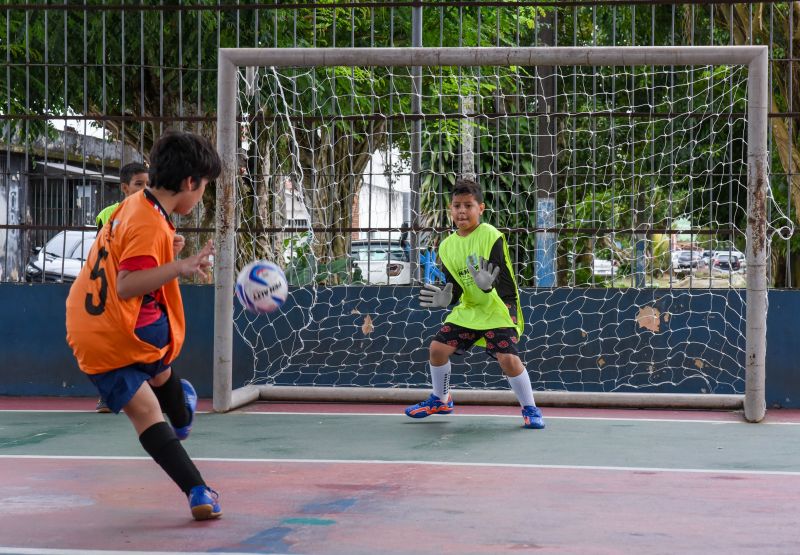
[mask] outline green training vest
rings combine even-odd
[[[97,225],[106,225],[114,210],[118,207],[120,203],[119,202],[108,206],[105,208],[97,215],[96,220]]]
[[[454,232],[440,244],[439,251],[440,258],[453,278],[457,281],[463,292],[458,303],[447,317],[445,321],[470,329],[481,330],[516,327],[521,337],[524,325],[518,292],[510,259],[507,243],[503,234],[491,225],[482,223],[465,238]],[[467,266],[467,256],[483,257],[488,260],[493,246],[498,238],[502,238],[506,265],[514,283],[516,293],[517,315],[518,322],[515,326],[504,303],[495,289],[488,293],[483,292],[475,284]]]

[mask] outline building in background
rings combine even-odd
[[[118,173],[119,167],[125,163],[144,160],[142,155],[131,147],[99,138],[80,134],[69,127],[52,136],[24,144],[18,140],[0,144],[0,225],[15,226],[28,225],[38,228],[23,230],[12,227],[0,228],[0,281],[21,281],[24,277],[25,266],[34,249],[45,244],[60,228],[94,226],[94,219],[98,211],[121,198]]]
[[[363,181],[359,194],[354,201],[353,214],[353,227],[370,228],[399,228],[410,221],[410,168],[401,158],[397,149],[388,151],[376,151],[373,156],[363,175]],[[373,231],[369,232],[356,232],[352,235],[354,239],[400,239],[400,231]]]

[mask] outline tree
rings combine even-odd
[[[219,47],[252,46],[287,47],[371,46],[410,45],[410,8],[342,8],[320,2],[315,8],[276,10],[197,9],[169,6],[158,9],[54,9],[10,10],[8,28],[0,29],[0,41],[10,60],[7,72],[0,72],[0,88],[9,92],[8,115],[57,117],[78,114],[102,122],[112,139],[124,141],[141,149],[146,156],[156,137],[169,127],[188,128],[213,138],[216,107],[216,54]],[[360,177],[372,153],[390,140],[384,119],[365,123],[347,119],[351,107],[341,105],[336,124],[296,133],[300,167],[306,189],[311,190],[313,225],[334,230],[352,227],[351,200],[361,186]],[[513,44],[518,15],[505,9],[444,8],[425,10],[425,44],[463,45]],[[256,228],[280,227],[275,215],[280,207],[284,183],[272,179],[278,169],[271,160],[261,160],[250,172],[255,178],[244,181],[243,218]],[[322,260],[344,256],[348,249],[347,233],[333,231],[329,245],[317,245],[317,254]],[[318,89],[318,96],[356,93],[359,86],[370,84],[358,79],[329,81]],[[205,227],[213,222],[215,188],[209,186],[201,223]],[[44,120],[33,120],[34,126],[20,119],[11,123],[33,135],[45,132]],[[389,96],[374,96],[375,110],[384,113]],[[255,144],[260,152],[276,151],[290,146]],[[299,110],[301,115],[312,114],[319,107],[309,103]],[[252,256],[274,247],[257,241]],[[202,0],[193,7],[217,6],[216,0]],[[495,38],[493,30],[500,28],[505,35]],[[269,133],[263,133],[257,140],[269,141]],[[481,17],[498,25],[479,24]],[[330,171],[314,173],[310,168],[324,168]],[[517,12],[523,16],[531,10],[524,7]],[[442,35],[434,36],[441,22]]]
[[[790,112],[790,107],[794,107],[794,115],[771,118],[773,155],[773,168],[779,167],[788,180],[773,179],[773,191],[779,206],[785,206],[788,199],[794,208],[792,222],[798,223],[800,213],[800,118],[796,109],[800,104],[800,64],[787,62],[790,52],[800,52],[800,34],[795,30],[800,17],[800,1],[793,1],[768,5],[758,4],[749,9],[747,5],[741,4],[722,6],[714,12],[722,25],[732,36],[734,44],[772,44],[772,58],[778,59],[772,65],[771,111]],[[796,287],[800,281],[800,238],[796,235],[789,242],[778,236],[772,242],[773,284],[788,282],[787,250],[791,261],[792,277],[791,281]]]

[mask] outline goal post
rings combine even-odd
[[[741,142],[746,142],[746,160],[738,160],[742,166],[746,164],[746,213],[746,293],[740,302],[746,307],[742,334],[744,346],[742,356],[734,355],[731,359],[742,360],[744,392],[735,391],[731,394],[687,394],[616,391],[603,392],[581,391],[536,391],[537,399],[546,403],[573,406],[605,405],[650,407],[661,406],[708,408],[743,408],[747,421],[757,422],[765,416],[765,365],[766,343],[768,231],[767,208],[770,201],[769,190],[767,138],[768,88],[768,63],[767,46],[692,47],[541,47],[519,48],[293,48],[286,49],[258,48],[223,48],[218,51],[218,94],[217,145],[222,161],[222,173],[217,181],[216,192],[216,214],[215,301],[213,379],[213,409],[218,412],[225,412],[259,399],[304,398],[314,400],[375,400],[405,402],[421,398],[419,389],[403,387],[346,387],[339,383],[329,386],[292,388],[272,383],[253,383],[234,390],[232,377],[235,328],[234,298],[233,294],[236,271],[241,262],[237,253],[237,232],[242,226],[236,207],[243,200],[237,197],[237,188],[242,177],[243,140],[258,141],[248,131],[243,138],[243,128],[247,123],[242,116],[242,95],[252,95],[254,72],[244,68],[264,68],[265,79],[263,96],[275,110],[268,110],[262,106],[248,108],[248,118],[252,120],[267,113],[279,113],[284,107],[287,111],[274,117],[281,119],[282,128],[269,141],[268,148],[282,148],[281,157],[290,159],[298,168],[309,167],[303,160],[309,154],[301,149],[309,147],[305,142],[325,139],[323,131],[308,132],[304,137],[295,136],[295,126],[307,120],[320,122],[341,99],[334,98],[324,110],[315,108],[314,113],[297,115],[294,111],[296,102],[291,96],[294,88],[307,87],[308,95],[314,95],[314,107],[323,105],[316,87],[309,84],[313,76],[298,74],[281,81],[279,74],[281,68],[313,68],[320,71],[324,68],[333,68],[328,79],[353,79],[357,68],[432,68],[451,67],[459,75],[468,68],[534,68],[544,66],[568,68],[650,68],[654,67],[667,68],[662,71],[662,80],[669,81],[670,67],[718,67],[737,66],[745,69],[746,74],[740,77],[746,91],[746,113],[740,117],[746,121],[746,136]],[[613,248],[616,236],[624,230],[634,237],[629,247],[619,247],[629,259],[631,283],[628,292],[642,286],[639,274],[648,262],[645,243],[650,240],[651,250],[655,252],[655,245],[651,240],[656,226],[652,217],[646,222],[636,220],[636,214],[643,215],[648,208],[643,200],[647,196],[624,192],[635,218],[618,229],[608,229],[596,223],[585,227],[594,228],[584,232],[593,237],[587,241],[594,247],[597,234],[608,234]],[[394,86],[404,78],[410,83],[408,91],[398,86],[395,104],[398,110],[397,119],[424,119],[428,114],[413,113],[420,105],[420,98],[429,92],[416,89],[414,75],[401,75],[390,74],[386,81]],[[309,233],[315,233],[315,219],[319,212],[316,195],[322,195],[321,191],[303,190],[295,176],[288,175],[281,180],[295,183],[288,193],[281,189],[277,203],[292,202],[305,203],[311,220],[308,225]],[[612,162],[608,165],[612,183],[623,183],[633,191],[636,187],[638,166],[643,166],[645,158],[637,159],[625,164],[615,162],[611,152]],[[459,390],[459,400],[478,403],[509,401],[512,397],[493,383],[485,389]],[[663,116],[671,123],[651,125],[644,132],[645,138],[634,146],[641,148],[646,141],[655,142],[648,133],[673,133],[676,138],[660,139],[666,144],[682,138],[679,130],[675,130],[671,95]],[[326,303],[326,317],[335,308],[347,309],[347,302],[334,299],[335,295],[317,291],[316,282],[308,287],[314,290],[296,303],[300,305],[309,297],[312,303]],[[375,98],[367,98],[362,112],[351,114],[352,119],[368,123],[373,128],[388,120],[393,114],[367,113],[376,103]],[[536,103],[535,93],[515,105],[522,107],[516,115],[515,126],[524,125],[525,112],[531,110],[531,119],[543,116],[542,107],[532,108]],[[532,223],[528,234],[560,232],[572,235],[570,241],[575,242],[580,229],[569,229],[562,223],[555,228],[539,229]],[[676,163],[685,150],[693,148],[696,144],[690,140],[680,153],[678,148],[661,157],[665,164]],[[721,151],[727,165],[733,164],[730,159],[736,148],[737,140],[731,140]],[[726,206],[719,207],[716,199],[704,207],[704,214],[711,213],[713,222],[715,211],[728,210]],[[603,318],[602,314],[588,313],[578,315],[579,323]],[[284,228],[294,233],[296,226],[273,221],[265,229]],[[575,259],[565,255],[565,264],[571,265],[570,282],[577,276]],[[495,107],[492,114],[482,116],[496,121],[509,116]],[[689,232],[693,243],[698,234],[708,231],[693,223]],[[574,145],[583,140],[575,130],[564,131]],[[692,161],[703,159],[710,166],[713,162],[707,153],[689,155]],[[347,90],[353,95],[348,101],[352,107],[360,103],[351,82]],[[397,288],[398,299],[413,296],[412,288]],[[411,233],[417,234],[424,226],[419,225],[418,214],[412,214],[413,222]],[[584,97],[594,104],[599,91],[586,90]],[[566,83],[578,81],[584,76],[573,74],[560,77]],[[498,85],[486,85],[488,97],[504,87]],[[648,164],[654,166],[659,153],[651,152],[646,158]],[[621,178],[616,173],[621,166],[635,169]],[[712,87],[715,77],[711,70],[710,98],[712,104],[717,96]],[[410,103],[412,113],[403,112],[403,103],[408,96],[412,99]],[[477,70],[478,96],[484,91],[480,87],[486,84]],[[519,264],[526,267],[527,248],[522,248]],[[314,318],[309,318],[293,329],[307,329]],[[702,106],[697,112],[697,117],[716,118],[715,114],[704,113]],[[648,89],[641,92],[649,99],[655,98],[655,84],[652,90]],[[672,245],[674,228],[663,230]],[[287,171],[269,166],[274,175],[284,175]],[[546,358],[542,359],[542,373],[546,373],[550,364]],[[616,347],[611,347],[610,358],[618,359],[619,352]],[[518,71],[508,82],[518,84],[521,80]],[[352,234],[357,226],[350,225],[344,230],[344,234]],[[591,265],[592,283],[600,271]],[[699,199],[704,199],[703,191],[698,189],[692,194]],[[635,85],[629,93],[632,99],[640,92]],[[708,143],[713,143],[718,132],[715,126]],[[618,286],[612,269],[610,283],[612,287]],[[266,79],[275,80],[275,89],[270,89]],[[726,90],[734,105],[736,93]],[[633,149],[630,145],[617,145],[620,150]],[[537,336],[529,336],[528,344],[537,342]],[[728,303],[724,296],[711,302]],[[371,135],[368,141],[370,150],[375,148]],[[572,383],[566,378],[556,378],[563,384]],[[592,336],[593,330],[582,330],[585,336]],[[595,144],[585,150],[597,149],[604,145]],[[674,222],[676,215],[669,212],[669,222]],[[350,72],[338,71],[334,68],[351,68]],[[596,155],[592,152],[586,160],[596,160]],[[307,170],[317,173],[323,174],[322,168]],[[427,326],[432,326],[433,318],[424,320]],[[671,378],[673,383],[680,383],[682,377]],[[558,364],[566,357],[555,355]],[[637,330],[647,326],[639,320]],[[612,128],[612,146],[617,136]],[[737,170],[727,170],[726,179]],[[359,179],[355,172],[350,177],[351,181]],[[419,195],[420,191],[412,189],[411,196]],[[619,298],[609,291],[608,299]],[[387,359],[394,357],[386,347]],[[688,207],[695,201],[694,197],[686,202]],[[658,171],[646,169],[653,175],[658,176]],[[304,365],[313,366],[305,356]],[[385,227],[400,228],[399,222],[395,224]],[[656,80],[648,76],[643,79],[648,82]],[[689,83],[687,90],[692,92],[694,85]],[[616,208],[611,207],[613,223]],[[670,206],[677,203],[670,195]],[[283,247],[272,245],[272,252]],[[417,261],[415,256],[410,266],[415,267]],[[707,171],[708,176],[714,176],[716,171]],[[281,210],[286,214],[286,206],[281,203]],[[610,118],[625,117],[611,113]],[[258,190],[257,184],[252,184],[252,191]],[[575,217],[575,205],[569,217]],[[416,234],[410,244],[416,246]],[[594,142],[599,131],[593,130]],[[723,353],[721,358],[730,357],[730,353]],[[251,202],[258,204],[260,198],[254,198]],[[553,307],[554,301],[541,310]],[[364,329],[372,325],[365,320]],[[556,110],[560,117],[570,117],[563,114]],[[563,329],[555,335],[564,336]],[[349,164],[354,165],[355,153]],[[419,351],[415,351],[414,358],[418,359]],[[577,160],[579,156],[571,154],[573,160]],[[333,211],[335,207],[332,203],[328,208]],[[522,218],[529,212],[523,209]],[[399,302],[405,308],[409,303]],[[430,336],[436,330],[429,328]],[[630,133],[639,132],[631,127]],[[285,322],[274,326],[279,329]],[[418,329],[408,325],[409,330]],[[338,91],[334,83],[332,90]],[[550,115],[544,109],[544,116]],[[599,360],[606,356],[601,353]],[[584,289],[575,289],[578,293]]]

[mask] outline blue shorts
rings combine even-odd
[[[87,375],[99,392],[100,396],[114,413],[119,413],[132,398],[144,382],[154,377],[168,368],[162,359],[152,363],[136,363],[104,373]],[[146,326],[136,329],[135,333],[141,340],[160,348],[166,346],[170,340],[170,332],[169,321],[164,313],[158,320]]]

